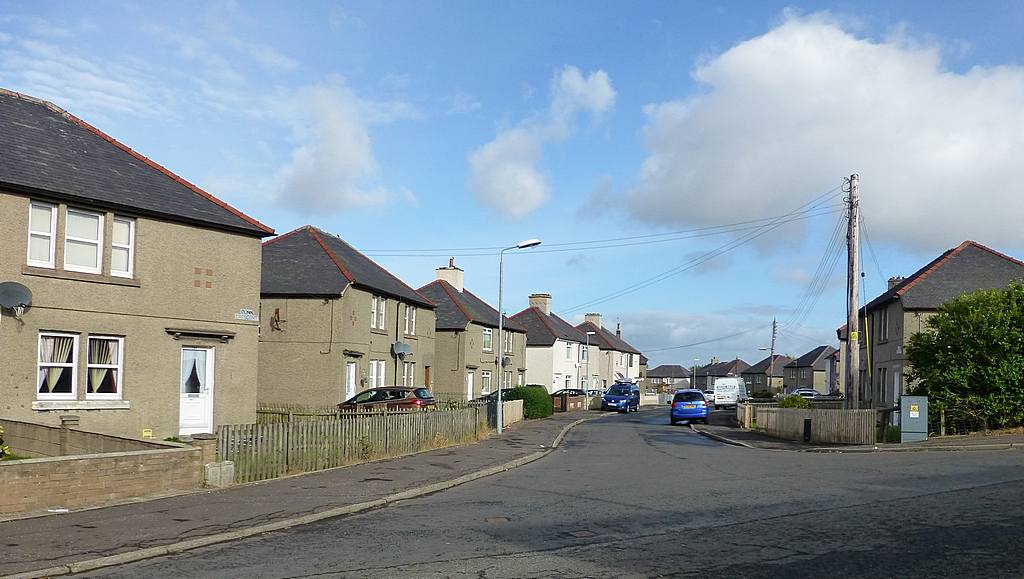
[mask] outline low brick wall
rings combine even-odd
[[[4,496],[0,502],[0,516],[62,508],[72,509],[96,506],[123,500],[181,492],[198,488],[202,483],[203,453],[200,448],[169,443],[131,439],[2,419],[5,441],[16,455],[43,457],[0,462],[0,487]],[[63,435],[65,448],[74,454],[60,456]]]

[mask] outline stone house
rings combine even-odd
[[[742,377],[742,373],[746,371],[750,366],[750,364],[739,358],[730,361],[720,362],[717,358],[713,358],[711,363],[697,368],[693,381],[694,387],[703,390],[708,390],[713,388],[715,378],[730,377]]]
[[[763,391],[778,392],[782,391],[784,380],[784,367],[793,361],[791,357],[779,354],[769,356],[746,369],[741,375],[744,379],[749,392]]]
[[[589,337],[589,343],[597,345],[599,349],[599,359],[591,361],[591,389],[606,389],[617,380],[628,380],[637,381],[640,377],[640,351],[635,348],[621,338],[621,327],[617,326],[614,334],[602,326],[601,315],[596,313],[587,313],[585,317],[585,321],[575,327],[586,337]],[[597,377],[593,376],[594,372],[593,367],[597,361]]]
[[[334,405],[367,388],[385,386],[433,386],[435,323],[435,304],[337,236],[307,225],[267,241],[263,246],[260,325],[258,401],[263,404],[289,404],[309,406]]]
[[[525,384],[527,368],[526,357],[527,329],[517,322],[506,317],[503,322],[503,336],[498,337],[498,311],[464,287],[464,271],[452,263],[435,271],[438,279],[416,290],[436,305],[435,318],[434,394],[441,398],[472,399],[491,392],[498,387],[508,388]],[[501,368],[497,364],[499,350],[506,363]]]
[[[664,364],[651,369],[647,371],[644,381],[646,386],[667,392],[671,392],[677,389],[688,388],[690,384],[691,370],[680,365]]]
[[[836,349],[828,345],[820,345],[785,365],[783,384],[784,392],[789,393],[798,388],[812,388],[819,393],[828,394],[832,389],[828,379],[835,373],[833,366]]]
[[[213,431],[220,424],[255,422],[257,375],[260,241],[274,231],[54,104],[0,89],[0,237],[0,283],[29,290],[32,304],[23,310],[6,308],[0,318],[0,345],[4,370],[0,374],[0,413],[7,419],[56,426],[62,414],[77,415],[81,429],[120,436],[161,438]]]

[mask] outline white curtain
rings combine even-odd
[[[111,340],[91,339],[89,342],[89,358],[88,362],[90,365],[95,364],[110,365],[114,364],[114,345]],[[100,389],[108,373],[112,371],[110,368],[90,368],[89,373],[89,393],[95,393]],[[116,392],[116,383],[113,391]]]
[[[207,352],[200,350],[183,350],[182,355],[182,370],[181,374],[182,384],[182,393],[189,394],[198,394],[203,390],[205,385],[206,358]]]
[[[55,363],[68,363],[74,344],[74,338],[57,336],[43,336],[40,341],[40,364]],[[66,369],[62,367],[48,367],[40,370],[41,378],[39,393],[51,393]],[[45,375],[45,380],[42,379]]]

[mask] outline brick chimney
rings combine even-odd
[[[594,324],[598,328],[602,328],[601,315],[598,313],[587,313],[585,316],[585,321]]]
[[[536,293],[529,296],[529,306],[532,308],[537,308],[546,315],[550,315],[550,311],[551,295],[546,293]]]
[[[888,279],[888,289],[891,289],[897,285],[903,282],[905,278],[900,276],[895,276],[897,277],[892,277]]]
[[[454,258],[450,258],[448,267],[436,268],[436,278],[447,282],[453,286],[457,291],[462,292],[464,287],[464,271],[454,265]]]

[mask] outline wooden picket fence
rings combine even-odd
[[[815,409],[811,410],[783,408],[759,408],[756,412],[756,430],[761,431],[768,435],[791,440],[803,440],[804,428],[804,420],[809,418],[811,422],[811,443],[859,444],[872,444],[876,442],[876,410]]]
[[[218,460],[233,460],[235,467],[235,483],[241,483],[269,479],[291,474],[315,471],[475,441],[486,436],[489,430],[489,408],[485,405],[424,412],[360,413],[341,413],[332,421],[330,416],[313,415],[275,423],[228,425],[218,427]]]
[[[367,416],[375,416],[400,413],[422,412],[418,409],[396,410],[339,411],[335,406],[311,406],[280,404],[260,404],[257,408],[257,424],[271,424],[311,420],[332,420],[344,418]],[[438,400],[435,409],[442,410],[482,406],[486,406],[486,403],[451,400]]]

